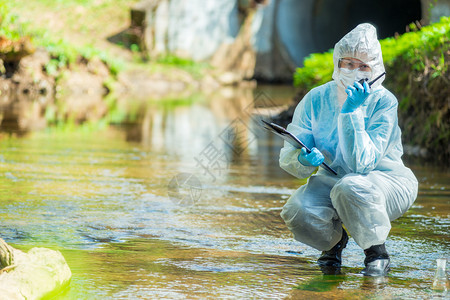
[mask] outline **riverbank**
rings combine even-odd
[[[212,72],[205,72],[200,75],[192,73],[181,68],[155,65],[145,68],[139,66],[125,68],[116,73],[106,62],[96,55],[88,59],[80,55],[70,64],[58,66],[58,62],[50,52],[43,48],[37,48],[15,61],[6,61],[4,75],[0,77],[0,123],[3,131],[20,135],[29,131],[42,129],[50,125],[56,125],[71,122],[77,124],[88,122],[95,122],[107,117],[122,98],[145,101],[150,99],[157,100],[185,99],[200,93],[206,96],[225,86],[255,87],[255,82],[238,82],[233,75],[228,73],[216,74]]]
[[[121,98],[149,100],[184,98],[197,93],[209,94],[221,86],[238,85],[255,86],[254,82],[240,82],[232,73],[219,73],[206,64],[171,56],[160,57],[153,61],[148,61],[133,47],[129,48],[107,41],[107,36],[127,26],[129,21],[123,14],[128,12],[126,5],[134,1],[120,1],[120,6],[113,8],[110,2],[87,1],[81,4],[74,0],[55,5],[42,1],[30,1],[30,7],[0,5],[2,36],[0,47],[0,57],[2,64],[0,83],[0,106],[2,131],[20,135],[32,130],[42,129],[49,125],[62,124],[69,122],[79,124],[98,121],[107,116]],[[78,34],[84,22],[70,16],[58,20],[58,15],[68,9],[74,9],[80,18],[88,21],[90,33],[86,35]],[[112,20],[104,31],[100,31],[106,11],[112,15]],[[45,21],[53,25],[42,32],[39,26],[45,26]],[[32,9],[47,13],[39,14],[29,14]],[[93,16],[101,12],[98,20],[94,22]],[[23,18],[33,21],[29,24],[21,22]],[[96,43],[88,44],[92,39],[96,39]]]

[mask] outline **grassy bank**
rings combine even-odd
[[[170,84],[174,82],[183,87],[183,91],[191,92],[209,68],[209,65],[197,63],[191,60],[168,55],[150,60],[139,52],[137,45],[126,45],[109,41],[110,37],[120,34],[129,27],[129,8],[138,0],[29,0],[25,6],[20,0],[0,1],[0,94],[4,99],[0,112],[0,121],[7,113],[13,127],[20,123],[35,124],[44,122],[48,125],[66,127],[82,124],[97,126],[106,122],[118,122],[118,117],[125,118],[125,112],[118,111],[117,100],[122,97],[121,91],[136,91],[141,98],[150,95],[156,99],[170,100],[171,95]],[[52,96],[45,101],[39,101],[43,106],[36,109],[35,120],[27,122],[18,121],[18,118],[26,118],[27,113],[19,114],[17,109],[12,109],[15,95],[21,93],[40,97],[42,85]],[[156,86],[159,81],[166,87],[166,92],[159,88],[154,94],[151,88]],[[10,98],[7,93],[14,93]],[[26,64],[25,60],[34,62]],[[27,131],[28,127],[19,130]],[[75,96],[69,97],[75,91]]]
[[[450,162],[450,107],[450,92],[449,88],[450,80],[450,18],[444,17],[439,22],[418,29],[414,24],[410,26],[412,31],[395,38],[388,38],[380,41],[387,75],[384,85],[396,95],[399,101],[399,120],[403,133],[402,137],[405,144],[416,146],[427,149],[427,156],[437,161]],[[316,53],[309,56],[304,62],[304,67],[298,69],[294,75],[294,83],[299,89],[302,95],[312,88],[332,79],[333,63],[332,50],[326,53]]]
[[[45,27],[40,27],[39,23],[30,22],[33,18],[27,19],[27,14],[20,16],[14,11],[19,8],[23,9],[25,8],[31,12],[36,8],[31,1],[25,5],[21,5],[16,1],[9,2],[0,1],[1,36],[15,43],[25,40],[32,44],[33,49],[40,47],[45,48],[50,54],[52,59],[46,67],[46,71],[53,76],[58,69],[68,67],[75,64],[81,59],[89,60],[95,57],[99,58],[106,63],[113,74],[117,74],[120,70],[124,68],[125,62],[123,57],[114,56],[109,50],[100,48],[88,43],[75,43],[70,39],[70,35],[65,35],[62,31],[60,35],[56,35],[50,30],[45,29]],[[7,55],[12,52],[10,49],[2,49],[2,55]],[[33,15],[41,16],[46,14],[36,13],[38,10]],[[28,22],[23,21],[28,20]]]
[[[35,47],[44,47],[52,56],[52,63],[47,67],[48,72],[53,73],[59,68],[69,67],[81,59],[90,60],[94,58],[100,58],[109,68],[113,76],[124,70],[136,69],[145,70],[151,73],[159,73],[173,76],[173,71],[181,70],[198,79],[209,66],[173,56],[159,57],[149,61],[146,57],[141,54],[137,45],[125,45],[120,42],[112,42],[114,36],[121,35],[128,27],[130,22],[129,17],[129,8],[140,0],[66,0],[62,1],[44,0],[27,0],[27,4],[23,5],[23,0],[9,0],[8,2],[0,0],[0,16],[3,21],[2,30],[7,22],[6,31],[12,34],[12,38],[27,36]]]

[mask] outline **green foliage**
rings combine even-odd
[[[386,86],[396,94],[401,101],[399,107],[399,122],[401,127],[405,129],[402,136],[405,142],[427,149],[430,157],[444,161],[450,159],[450,150],[448,146],[450,142],[450,130],[448,102],[450,98],[448,87],[450,76],[449,68],[450,60],[450,18],[444,16],[440,22],[423,28],[419,31],[408,33],[402,36],[394,43],[390,40],[382,42],[388,42],[392,49],[386,50],[387,54],[392,56],[386,65],[388,72],[397,75],[386,82]],[[400,55],[394,56],[397,47]]]
[[[297,69],[294,75],[294,85],[308,89],[312,88],[330,81],[333,71],[333,50],[329,50],[328,52],[324,53],[314,53],[308,56],[304,61],[304,67]]]
[[[135,44],[131,44],[130,49],[132,52],[137,53],[135,52],[140,52],[140,48],[139,45]]]
[[[37,46],[43,47],[49,52],[52,57],[52,59],[46,67],[46,71],[51,75],[54,76],[59,69],[66,67],[70,67],[71,64],[75,64],[80,59],[90,60],[97,57],[106,64],[113,75],[117,75],[119,71],[124,69],[124,63],[121,59],[113,58],[109,53],[97,49],[91,45],[86,45],[82,47],[77,47],[62,39],[57,39],[47,33],[48,32],[33,30],[35,31],[31,31],[34,37],[34,41]]]
[[[16,41],[20,39],[23,35],[23,30],[20,26],[17,21],[17,17],[10,13],[10,9],[8,4],[4,1],[0,1],[0,35],[12,41]]]
[[[381,43],[385,65],[392,65],[397,58],[402,56],[415,62],[414,67],[418,70],[423,70],[425,56],[424,54],[444,45],[445,42],[448,41],[450,32],[450,18],[446,17],[442,17],[440,22],[423,27],[418,32],[416,27],[411,25],[410,28],[416,30],[402,35],[398,38],[388,38],[381,41]]]
[[[156,59],[156,62],[162,65],[179,68],[185,70],[191,74],[195,77],[201,77],[204,70],[211,67],[206,63],[200,62],[196,62],[190,59],[180,57],[175,55],[167,54],[168,55],[161,56]]]
[[[190,67],[195,65],[196,63],[193,61],[189,59],[183,58],[173,55],[164,55],[166,56],[162,56],[157,59],[157,62],[163,64],[167,64],[177,66]]]

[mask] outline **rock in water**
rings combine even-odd
[[[0,238],[0,294],[2,299],[39,299],[47,295],[56,291],[68,283],[71,277],[71,271],[64,258],[60,252],[44,248],[33,248],[27,253],[9,246]]]

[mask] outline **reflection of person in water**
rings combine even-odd
[[[280,153],[280,166],[293,175],[300,178],[308,178],[324,160],[339,173],[337,177],[322,168],[292,195],[283,208],[281,215],[297,240],[324,252],[318,260],[319,266],[341,267],[341,251],[346,247],[348,236],[343,224],[359,246],[364,250],[366,256],[363,274],[371,276],[385,275],[389,270],[390,259],[385,247],[385,242],[391,227],[391,221],[403,215],[416,199],[418,184],[413,173],[402,162],[401,132],[397,122],[397,98],[381,85],[384,76],[370,87],[367,82],[384,72],[381,49],[376,33],[376,29],[370,24],[360,24],[337,43],[334,50],[334,80],[311,90],[301,101],[296,108],[293,118],[287,129],[302,140],[312,150],[309,154],[303,149],[297,149],[286,142]]]

